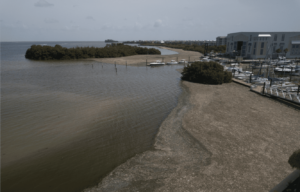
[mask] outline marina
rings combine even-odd
[[[250,62],[246,64],[240,63],[236,63],[236,61],[225,60],[220,64],[225,67],[223,69],[233,73],[233,79],[244,82],[244,84],[249,86],[253,91],[258,91],[260,94],[282,99],[299,104],[300,104],[299,91],[300,93],[300,69],[299,60],[287,60],[284,58],[277,58],[279,59],[271,60]]]

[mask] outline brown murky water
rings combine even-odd
[[[161,123],[176,105],[181,89],[179,84],[180,74],[175,70],[183,66],[141,67],[117,66],[117,73],[113,65],[87,61],[42,62],[25,60],[24,55],[27,48],[34,43],[1,43],[2,50],[1,67],[1,178],[2,191],[79,191],[96,184],[109,172],[132,156],[152,148],[154,138]],[[67,43],[62,46],[74,46],[74,43]]]

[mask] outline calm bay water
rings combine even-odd
[[[179,85],[180,74],[175,70],[183,66],[169,66],[153,67],[137,66],[133,67],[117,65],[117,73],[112,64],[104,64],[93,61],[80,60],[76,61],[55,61],[47,62],[26,60],[23,55],[32,44],[51,45],[59,44],[65,47],[86,46],[105,47],[105,42],[21,42],[5,43],[1,42],[1,122],[1,153],[2,191],[80,191],[87,187],[95,185],[110,171],[136,154],[151,149],[156,134],[161,123],[176,105],[181,89]],[[175,54],[173,52],[161,50],[163,54]]]

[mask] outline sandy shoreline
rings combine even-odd
[[[126,65],[126,61],[128,65],[146,64],[146,59],[148,64],[157,60],[162,60],[165,62],[178,59],[178,61],[182,59],[186,59],[188,61],[190,58],[190,61],[198,60],[201,55],[202,57],[202,54],[198,52],[190,51],[185,51],[181,49],[174,49],[166,47],[161,47],[159,48],[167,49],[173,51],[178,52],[178,54],[168,55],[137,55],[124,57],[110,58],[91,58],[87,60],[91,60],[99,62],[113,64],[115,63],[119,65]]]
[[[290,155],[300,146],[299,111],[275,101],[250,92],[248,88],[234,83],[219,85],[205,85],[182,81],[182,86],[184,90],[177,105],[160,127],[153,150],[139,154],[118,167],[99,183],[98,187],[88,189],[84,191],[217,191],[268,191],[293,171],[287,162]]]

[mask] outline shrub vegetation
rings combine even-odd
[[[292,168],[296,168],[300,170],[300,149],[298,150],[296,150],[290,157],[288,161],[288,162]]]
[[[134,55],[145,54],[155,54],[159,55],[162,53],[158,50],[153,48],[145,48],[134,46],[130,46],[119,43],[117,44],[107,44],[104,48],[88,47],[84,47],[66,48],[59,45],[55,45],[54,47],[49,46],[33,45],[26,51],[25,57],[29,59],[40,60],[62,60],[73,59],[96,58],[108,58],[128,56]]]
[[[218,84],[227,83],[231,82],[232,76],[231,72],[224,71],[224,70],[223,66],[222,66],[216,62],[196,62],[186,66],[183,70],[181,79],[184,80],[200,83],[209,84]]]

